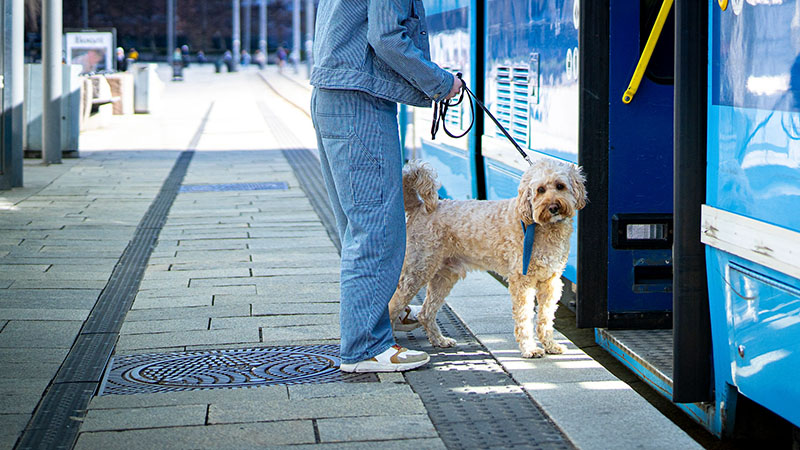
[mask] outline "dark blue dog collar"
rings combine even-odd
[[[533,247],[535,236],[535,230],[536,224],[534,223],[527,225],[521,220],[522,229],[524,233],[523,252],[523,263],[522,274],[527,275],[529,265],[532,254]]]

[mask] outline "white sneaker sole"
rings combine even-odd
[[[340,370],[344,372],[353,373],[378,372],[400,372],[415,369],[425,365],[430,361],[430,357],[428,354],[426,359],[420,361],[408,363],[384,363],[368,360],[350,364],[344,363],[340,364]]]

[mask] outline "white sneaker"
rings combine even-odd
[[[342,363],[339,368],[344,372],[394,372],[411,370],[422,366],[428,363],[430,359],[429,355],[424,352],[412,350],[396,345],[394,345],[382,353],[372,358],[355,363]]]
[[[405,331],[403,332],[411,331],[421,326],[421,324],[418,319],[418,315],[422,307],[415,305],[408,305],[393,323],[393,329],[396,331]]]

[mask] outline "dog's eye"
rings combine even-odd
[[[545,188],[540,186],[540,187],[537,188],[537,192],[541,194],[546,192],[546,189]]]
[[[565,189],[565,185],[561,183],[559,183],[556,185],[556,189],[558,190],[562,190]]]

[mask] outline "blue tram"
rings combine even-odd
[[[575,308],[578,326],[594,328],[597,342],[706,428],[721,437],[746,424],[736,422],[737,399],[761,406],[795,427],[800,426],[800,385],[795,379],[800,367],[800,2],[717,0],[707,2],[647,0],[624,2],[613,0],[427,0],[432,56],[439,65],[464,74],[465,80],[532,158],[557,158],[582,165],[587,176],[590,205],[580,213],[565,278],[578,290]],[[441,134],[431,140],[429,109],[403,109],[401,132],[407,157],[427,160],[439,171],[443,197],[492,199],[513,197],[526,163],[492,123],[479,113],[467,139],[455,140]],[[664,24],[632,102],[621,100],[657,22]],[[450,130],[464,130],[470,124],[469,107],[450,108],[445,119]]]

